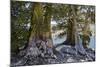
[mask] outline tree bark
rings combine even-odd
[[[64,43],[65,44],[73,46],[75,46],[75,36],[74,31],[75,33],[74,28],[74,23],[72,15],[72,10],[70,5],[68,11],[68,16],[69,18],[67,24],[68,22],[67,26],[67,30],[65,31],[67,31],[67,35],[66,39]]]
[[[51,14],[49,14],[50,11],[48,9],[51,9],[49,7],[52,7],[48,5],[46,6],[46,11],[45,14],[43,15],[43,8],[42,8],[42,5],[40,3],[35,3],[35,4],[33,4],[32,15],[34,15],[32,16],[32,27],[31,28],[32,28],[31,33],[29,38],[29,44],[28,45],[31,46],[33,44],[33,41],[35,45],[38,40],[44,41],[45,43],[48,42],[48,44],[46,44],[47,45],[47,47],[49,47],[52,46],[52,43],[49,43],[53,41],[51,40],[51,31],[50,28],[51,26],[50,26],[50,21],[51,21]],[[41,46],[40,44],[39,46]],[[49,7],[48,6],[49,6]],[[49,11],[49,12],[48,12]],[[48,41],[49,41],[49,42]]]
[[[79,35],[78,31],[78,27],[77,16],[77,12],[76,14],[77,10],[77,7],[73,6],[71,6],[73,15],[73,19],[74,23],[73,22],[74,28],[75,40],[75,47],[76,51],[84,55],[86,54],[86,52],[82,44],[82,41]]]
[[[69,19],[68,25],[67,28],[67,39],[66,40],[68,45],[75,46],[75,38],[74,31],[74,27],[72,19]]]

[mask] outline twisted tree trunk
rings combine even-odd
[[[76,14],[77,10],[77,7],[73,6],[71,6],[72,11],[73,15],[73,22],[74,28],[75,40],[75,47],[76,51],[81,53],[82,54],[86,54],[86,52],[82,44],[82,40],[80,38],[78,31],[78,27],[77,16],[77,12]]]
[[[68,45],[75,46],[75,38],[74,29],[73,20],[71,19],[70,18],[67,26],[68,27],[67,30],[67,37],[66,42]]]
[[[82,41],[79,35],[78,30],[77,15],[77,12],[76,14],[77,8],[73,6],[71,6],[73,14],[74,25],[75,37],[75,48],[77,53],[75,54],[80,53],[83,55],[87,55],[85,56],[89,59],[87,60],[92,60],[93,55],[91,58],[91,55],[87,53],[83,46]]]
[[[44,55],[48,55],[49,59],[51,56],[52,58],[54,54],[53,53],[53,49],[52,51],[53,45],[53,43],[51,37],[51,30],[50,29],[51,25],[50,27],[51,17],[51,5],[48,4],[45,6],[46,10],[45,15],[43,15],[43,8],[41,4],[39,3],[34,3],[32,6],[32,17],[31,21],[32,19],[30,30],[28,45],[25,50],[21,51],[20,51],[19,55],[23,56],[22,57],[22,59],[21,59],[16,63],[13,65],[25,65],[30,58],[28,57],[34,58],[41,57],[42,58],[46,56]]]

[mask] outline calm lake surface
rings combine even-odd
[[[58,37],[59,32],[60,33],[64,31],[60,30],[55,33],[52,33],[53,44],[56,45],[61,43],[65,41],[66,39],[66,35],[62,36],[64,37],[59,38],[61,37]],[[94,25],[90,25],[90,29],[92,30],[92,36],[90,37],[90,41],[88,47],[89,48],[95,49],[95,29]]]
[[[51,37],[53,38],[53,43],[54,45],[59,44],[65,41],[66,39],[66,37],[65,36],[61,38],[60,38],[56,36]],[[87,47],[95,49],[95,36],[92,36],[90,39],[89,46]]]
[[[65,36],[61,38],[56,36],[52,36],[53,42],[54,45],[59,44],[65,41],[66,40],[66,36]],[[88,47],[89,48],[95,49],[95,36],[91,36],[90,39],[90,41]]]

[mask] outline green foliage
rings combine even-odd
[[[31,19],[30,10],[26,8],[25,4],[29,3],[27,2],[21,2],[17,1],[19,2],[15,1],[11,1],[11,51],[15,51],[20,47],[24,46],[27,42],[29,33],[28,34],[29,30],[29,27],[26,25],[30,24],[30,19],[29,21],[30,17]]]

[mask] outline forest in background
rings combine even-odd
[[[94,34],[95,36],[95,31],[93,32],[90,28],[90,24],[95,25],[95,6],[85,5],[77,5],[67,4],[49,3],[45,3],[33,2],[15,1],[11,1],[11,57],[21,56],[21,58],[24,57],[29,56],[36,57],[38,56],[43,58],[44,57],[47,55],[49,55],[49,58],[52,57],[57,59],[57,53],[58,51],[60,55],[59,48],[57,51],[56,48],[62,45],[70,46],[73,47],[76,52],[75,54],[81,53],[80,54],[88,56],[88,57],[90,61],[90,56],[86,51],[86,49],[88,49],[87,45],[88,46],[90,41],[90,37]],[[53,43],[52,35],[53,33],[57,33],[58,30],[64,30],[57,36],[62,37],[66,37],[65,41],[61,43],[56,46]],[[52,22],[55,21],[56,23],[56,25],[52,26],[51,22]],[[15,65],[19,65],[23,63],[25,62],[23,62],[19,63],[19,62]],[[62,53],[61,56],[63,56]],[[91,57],[93,57],[92,55]],[[41,62],[40,64],[42,64]]]

